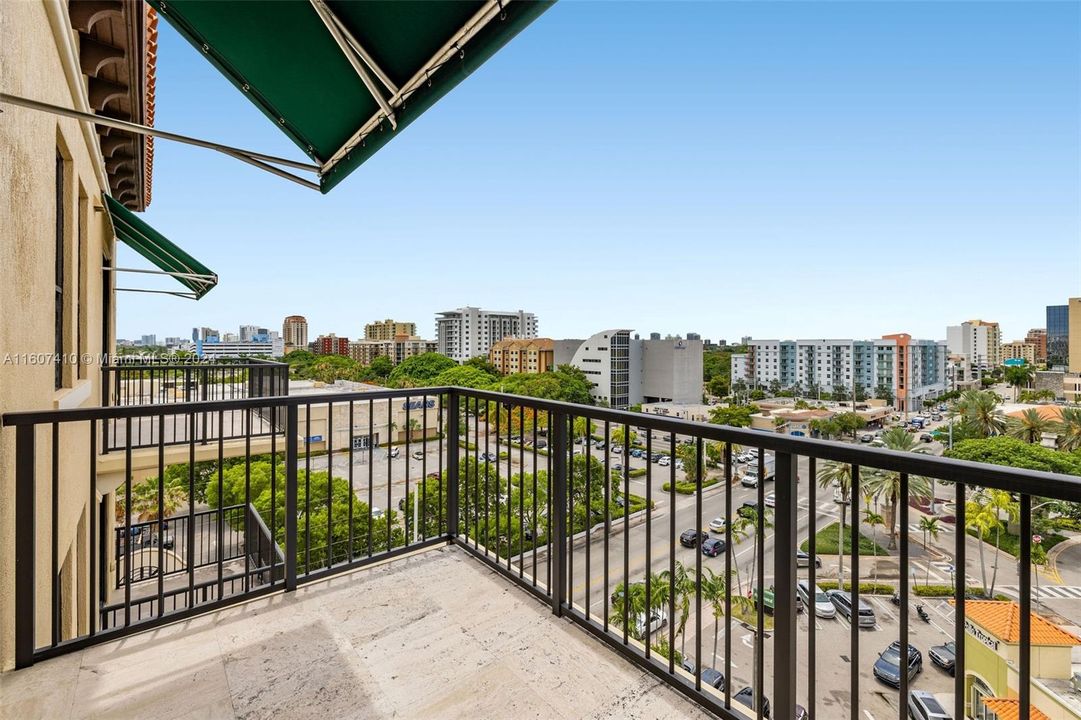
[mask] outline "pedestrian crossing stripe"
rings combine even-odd
[[[940,525],[938,529],[938,534],[947,533],[952,533],[954,529],[950,526],[946,525]],[[911,533],[917,533],[922,535],[922,530],[918,524],[911,524],[908,526]]]
[[[1047,585],[1048,586],[1032,587],[1032,594],[1035,599],[1081,599],[1081,587],[1075,586],[1069,586]],[[1019,586],[1009,585],[1001,586],[1003,591],[1017,596],[1019,592]]]

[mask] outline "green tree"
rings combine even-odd
[[[996,489],[986,489],[984,504],[986,508],[998,521],[994,526],[995,547],[996,551],[992,574],[992,578],[988,597],[993,597],[997,578],[1001,545],[1000,538],[1002,527],[1002,516],[1005,515],[1007,522],[1015,522],[1019,519],[1020,509],[1019,503],[1014,500],[1009,492]]]
[[[711,609],[714,620],[713,667],[717,667],[718,643],[720,620],[724,616],[725,600],[728,589],[727,577],[723,574],[717,574],[711,569],[706,567],[706,577],[701,580],[701,587],[702,599],[708,603]]]
[[[430,352],[409,357],[402,361],[390,374],[388,380],[391,385],[397,387],[421,387],[435,384],[435,379],[443,372],[458,365],[454,360],[435,352]]]
[[[580,438],[587,439],[592,437],[597,425],[590,419],[583,417],[575,417],[573,424],[573,434],[575,438]]]
[[[695,582],[691,575],[681,561],[676,561],[674,576],[667,569],[660,574],[660,580],[668,587],[674,586],[676,597],[672,599],[678,602],[679,616],[675,633],[681,636],[681,652],[685,654],[685,629],[690,613],[690,596],[696,592]]]
[[[891,387],[884,385],[880,385],[874,389],[874,396],[877,399],[885,400],[887,404],[892,405],[895,398]]]
[[[907,502],[908,498],[900,498],[901,484],[900,473],[877,469],[870,472],[863,485],[864,492],[886,503],[886,523],[890,537],[888,548],[892,549],[896,548],[896,525],[898,502]],[[882,434],[881,439],[887,449],[899,452],[924,452],[914,436],[900,427],[894,427]],[[929,481],[923,476],[911,475],[909,479],[909,497],[927,498],[931,494]]]
[[[939,518],[931,516],[921,516],[919,523],[919,528],[923,535],[923,546],[926,554],[928,551],[928,536],[937,540],[940,532],[940,522]],[[925,583],[930,585],[930,561],[926,562],[927,573]]]
[[[698,462],[699,458],[696,444],[681,444],[677,446],[676,454],[677,458],[683,462],[683,470],[688,482],[695,482],[697,477],[698,469]]]
[[[954,443],[953,449],[944,453],[947,457],[964,460],[1072,475],[1081,475],[1081,454],[1059,451],[1004,436],[983,439],[971,439]]]
[[[746,427],[751,425],[751,415],[759,411],[758,405],[734,405],[714,407],[710,412],[710,423],[738,427]]]
[[[841,431],[846,433],[850,433],[854,440],[858,431],[866,426],[867,422],[865,418],[854,412],[846,412],[837,414],[833,419],[837,424]]]
[[[977,497],[966,502],[966,529],[976,530],[976,536],[980,540],[978,544],[981,572],[981,582],[984,596],[988,597],[989,590],[987,580],[987,572],[985,554],[985,545],[984,538],[1000,524],[997,517],[981,497]]]
[[[1069,453],[1073,453],[1081,450],[1081,408],[1062,408],[1061,415],[1060,432],[1057,443],[1059,450]]]
[[[1036,408],[1030,408],[1022,411],[1021,416],[1016,418],[1008,418],[1006,425],[1006,436],[1020,439],[1027,443],[1041,443],[1044,433],[1056,433],[1061,424],[1049,418],[1045,418]]]
[[[435,386],[453,386],[477,389],[493,389],[493,377],[481,369],[469,364],[464,364],[460,366],[455,365],[444,370],[434,377],[429,384]]]
[[[840,490],[842,502],[839,514],[840,520],[838,527],[838,587],[843,587],[844,569],[844,538],[846,515],[845,506],[851,497],[852,481],[852,468],[849,464],[830,461],[825,461],[819,468],[817,472],[817,479],[820,487],[827,490],[835,488]]]
[[[463,366],[468,367],[472,367],[480,370],[493,379],[500,378],[500,373],[497,367],[489,361],[486,356],[475,356],[466,361]]]
[[[999,407],[999,399],[995,394],[989,391],[973,390],[965,390],[954,404],[953,412],[960,416],[962,423],[967,426],[979,437],[985,438],[1001,434],[1005,428],[1005,420]]]
[[[623,426],[618,426],[610,432],[611,445],[616,445],[623,446],[625,439],[629,438],[629,444],[634,445],[637,441],[637,433],[632,430],[625,431]]]
[[[1009,366],[1005,368],[1004,376],[1007,383],[1014,388],[1014,397],[1016,399],[1019,392],[1022,387],[1027,387],[1034,376],[1035,371],[1034,367],[1026,363],[1022,365]]]
[[[368,373],[371,378],[376,379],[387,379],[395,367],[389,357],[380,355],[374,358],[368,368]]]
[[[836,401],[846,401],[850,399],[850,395],[847,387],[837,384],[832,388],[831,395],[832,399]]]
[[[864,511],[864,522],[872,528],[873,557],[873,561],[875,565],[874,581],[877,585],[878,578],[877,557],[877,527],[885,525],[885,520],[881,515],[871,509],[869,505]]]

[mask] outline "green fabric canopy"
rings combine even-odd
[[[170,241],[112,197],[105,194],[106,203],[112,219],[116,238],[122,241],[163,271],[171,274],[194,294],[194,299],[199,299],[217,285],[218,276]]]
[[[165,18],[313,160],[321,166],[320,186],[323,193],[328,191],[477,68],[554,2],[550,0],[221,0],[147,0]],[[396,131],[387,115],[388,108],[393,115]],[[336,35],[335,27],[349,42]],[[369,87],[360,75],[368,75]]]

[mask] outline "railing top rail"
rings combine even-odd
[[[158,405],[81,408],[61,410],[10,412],[2,416],[3,426],[13,426],[203,413],[254,408],[324,405],[340,402],[393,399],[426,395],[455,394],[511,405],[519,405],[549,412],[647,428],[651,430],[757,447],[775,452],[809,456],[833,461],[1046,497],[1081,502],[1081,477],[1003,466],[991,465],[922,454],[857,446],[831,441],[771,433],[661,416],[474,389],[441,386],[431,387],[265,397]]]
[[[272,368],[288,368],[289,364],[277,361],[251,358],[224,361],[216,360],[202,360],[193,357],[189,362],[178,361],[174,359],[169,361],[129,363],[122,362],[103,365],[101,369],[105,373],[127,370],[163,370],[201,368],[243,368],[247,367]]]

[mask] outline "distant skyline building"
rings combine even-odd
[[[1001,333],[998,322],[990,322],[976,319],[964,322],[960,325],[947,327],[947,347],[950,354],[963,356],[968,364],[983,370],[987,370],[1000,366],[1002,362],[1001,346],[1002,342]]]
[[[1041,364],[1047,362],[1047,332],[1045,328],[1033,328],[1028,331],[1024,341],[1035,346],[1035,362]]]
[[[296,349],[305,349],[308,345],[308,324],[305,316],[295,315],[285,317],[283,323],[281,337],[283,339],[286,352]]]
[[[546,372],[554,368],[554,341],[549,338],[539,338],[525,339],[507,337],[493,344],[488,353],[488,360],[503,375],[523,373],[533,374]]]
[[[146,347],[157,346],[157,336],[154,334],[150,334],[146,335],[141,335],[141,344]]]
[[[200,358],[211,359],[250,357],[260,356],[278,358],[284,354],[284,344],[280,337],[274,340],[260,341],[231,341],[203,342],[197,343],[196,352]]]
[[[1081,373],[1081,297],[1069,299],[1067,317],[1068,322],[1067,333],[1067,353],[1066,364],[1070,373]]]
[[[436,319],[437,352],[461,363],[478,356],[487,357],[492,344],[506,337],[537,338],[538,323],[535,314],[519,310],[515,312],[491,311],[469,306],[438,313]]]
[[[346,337],[339,337],[332,333],[328,335],[320,335],[316,340],[311,343],[311,349],[315,354],[350,356],[350,340]]]
[[[1066,367],[1068,363],[1070,331],[1069,316],[1069,304],[1064,305],[1052,305],[1046,306],[1047,358],[1048,367]]]
[[[1032,365],[1036,364],[1037,345],[1019,340],[1002,344],[1002,355],[1003,361],[1021,359],[1027,364]]]
[[[400,336],[409,337],[416,337],[416,327],[415,323],[407,322],[397,322],[392,319],[388,319],[381,321],[376,321],[365,325],[364,332],[364,340],[388,341]]]
[[[361,340],[349,342],[348,347],[348,356],[364,365],[370,365],[376,357],[387,357],[395,366],[410,357],[436,351],[436,343],[416,336],[406,336],[401,335],[388,340]]]

